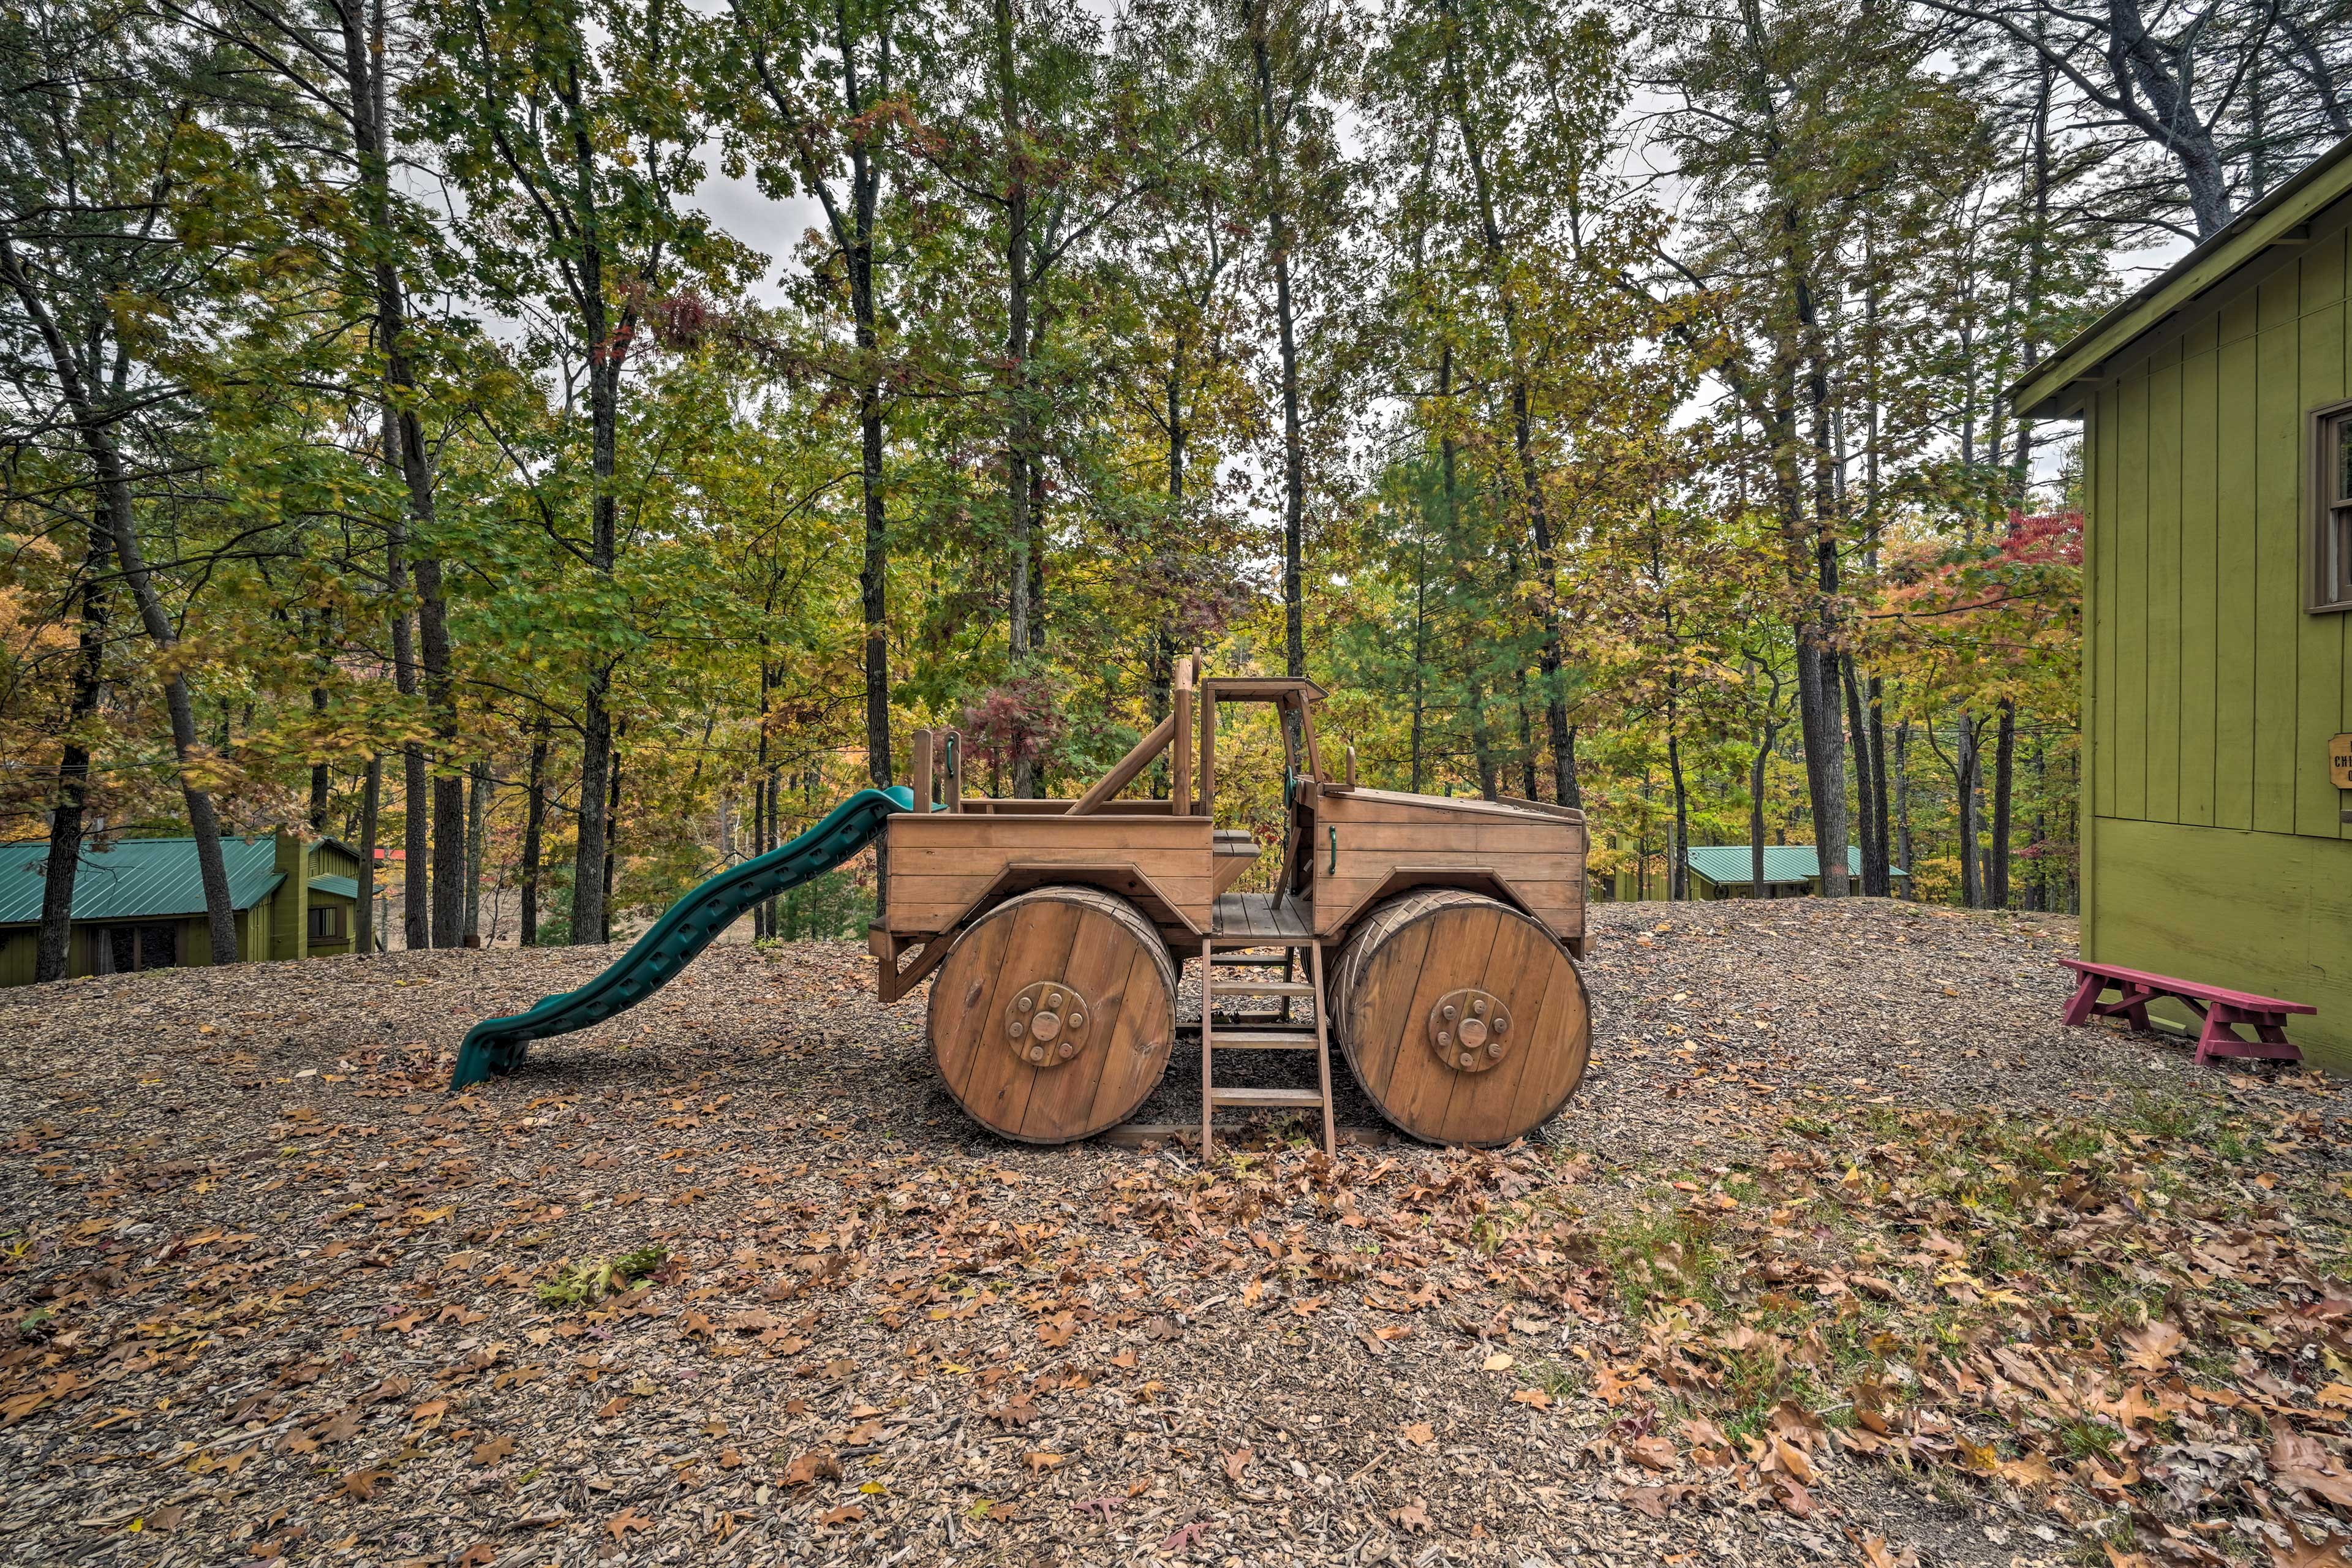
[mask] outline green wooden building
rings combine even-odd
[[[2316,1005],[2288,1031],[2315,1061],[2352,1070],[2352,829],[2331,763],[2331,744],[2352,722],[2352,299],[2347,299],[2347,232],[2352,232],[2352,141],[2310,165],[2112,310],[2011,389],[2013,405],[2030,416],[2083,421],[2085,488],[2082,939],[2086,958]]]
[[[86,847],[76,876],[68,976],[79,976],[212,963],[205,901],[193,838],[119,839],[104,849]],[[351,952],[361,863],[356,853],[334,838],[309,841],[283,833],[273,838],[221,840],[243,960],[283,959]],[[47,847],[46,841],[0,844],[0,986],[31,984],[34,978]]]

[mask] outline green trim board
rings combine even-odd
[[[2352,138],[2347,138],[2112,309],[2043,363],[2022,374],[2009,389],[2007,401],[2025,417],[2062,418],[2074,410],[2102,375],[2107,361],[2274,247],[2304,239],[2298,232],[2318,214],[2352,191]]]

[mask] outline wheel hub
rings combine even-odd
[[[1433,1051],[1449,1066],[1465,1072],[1485,1072],[1498,1064],[1508,1055],[1512,1017],[1500,998],[1480,987],[1465,987],[1443,995],[1429,1015],[1427,1035]]]
[[[1006,1006],[1004,1030],[1011,1050],[1026,1065],[1039,1068],[1054,1068],[1076,1057],[1085,1046],[1094,1012],[1087,998],[1061,981],[1037,981],[1024,987]]]

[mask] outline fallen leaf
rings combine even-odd
[[[604,1528],[616,1542],[622,1541],[627,1533],[634,1531],[650,1531],[654,1527],[655,1521],[632,1506],[607,1522]]]
[[[502,1434],[489,1440],[475,1445],[471,1451],[471,1462],[478,1467],[487,1467],[501,1461],[512,1453],[515,1446],[511,1436]]]
[[[1034,1451],[1024,1455],[1024,1463],[1034,1472],[1042,1472],[1059,1466],[1066,1461],[1067,1455],[1044,1451]]]
[[[347,1474],[341,1479],[340,1489],[344,1495],[361,1500],[372,1500],[377,1488],[391,1473],[386,1469],[370,1468]]]
[[[1245,1447],[1224,1457],[1223,1468],[1231,1481],[1236,1486],[1243,1484],[1247,1469],[1255,1457],[1253,1447]]]
[[[806,1485],[821,1479],[840,1479],[842,1472],[838,1458],[829,1450],[812,1450],[798,1455],[788,1464],[782,1478],[783,1484],[790,1486]]]
[[[866,1516],[866,1510],[862,1505],[850,1504],[835,1508],[820,1516],[817,1522],[821,1528],[835,1528],[863,1521]]]
[[[1433,1428],[1428,1423],[1414,1423],[1402,1428],[1402,1436],[1408,1441],[1419,1447],[1428,1447],[1435,1441]]]
[[[1413,1532],[1429,1530],[1433,1525],[1426,1510],[1425,1500],[1414,1499],[1391,1513],[1391,1517],[1399,1527],[1410,1532]]]

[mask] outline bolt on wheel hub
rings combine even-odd
[[[1441,1059],[1459,1070],[1472,1072],[1487,1071],[1507,1056],[1512,1018],[1500,998],[1481,988],[1470,987],[1449,992],[1432,1008],[1426,1032],[1433,1049]]]
[[[1084,1047],[1094,1010],[1086,998],[1073,988],[1059,981],[1038,981],[1024,986],[1007,1005],[1004,1028],[1010,1048],[1020,1060],[1034,1068],[1050,1068],[1074,1058]]]

